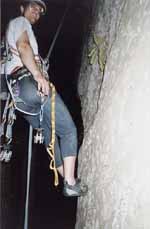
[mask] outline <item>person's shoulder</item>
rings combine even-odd
[[[22,16],[18,16],[20,17],[17,17],[11,20],[10,23],[12,25],[17,26],[25,24],[30,26],[30,24],[28,20],[24,17]]]

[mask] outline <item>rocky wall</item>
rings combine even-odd
[[[105,0],[98,10],[97,22],[92,32],[84,51],[84,58],[79,83],[79,90],[82,101],[83,117],[85,129],[84,141],[79,153],[79,174],[89,187],[88,195],[79,199],[78,205],[76,229],[150,229],[150,223],[149,217],[150,213],[150,144],[149,138],[150,128],[150,58],[150,0],[127,0],[121,1],[109,0]],[[94,32],[101,37],[105,37],[107,42],[106,57],[106,64],[103,72],[101,72],[98,60],[90,66],[88,62],[87,51],[92,45],[92,33]]]

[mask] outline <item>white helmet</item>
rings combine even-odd
[[[43,11],[42,14],[45,14],[46,12],[46,7],[47,9],[45,2],[42,0],[25,0],[21,1],[23,3],[28,2],[26,3],[30,3],[34,2],[42,7]]]

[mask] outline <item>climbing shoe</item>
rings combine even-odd
[[[74,185],[70,185],[66,182],[68,181],[64,181],[63,195],[67,197],[77,197],[86,195],[88,191],[88,186],[84,184],[82,184],[80,179],[76,179],[76,183]]]

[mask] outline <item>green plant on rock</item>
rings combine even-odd
[[[102,37],[95,34],[93,34],[93,46],[91,50],[90,50],[88,55],[90,64],[92,65],[96,63],[98,61],[100,71],[103,73],[105,68],[106,61],[106,57],[107,43],[105,37]]]

